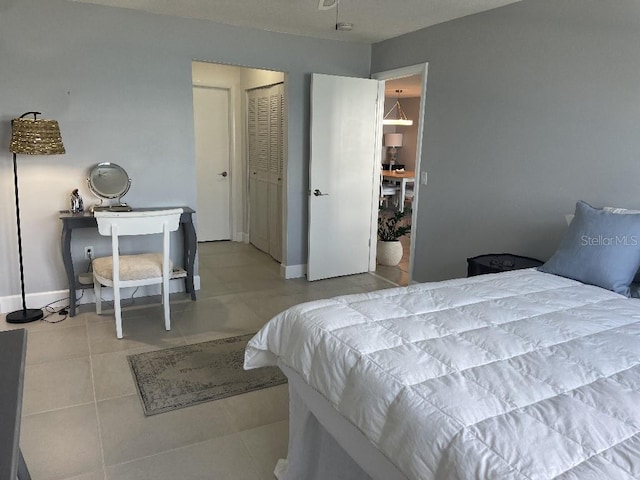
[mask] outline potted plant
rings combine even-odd
[[[378,223],[377,262],[382,265],[393,266],[398,264],[402,258],[403,254],[403,249],[402,244],[399,240],[402,236],[410,232],[412,226],[403,219],[410,211],[397,211],[391,216],[379,216]]]

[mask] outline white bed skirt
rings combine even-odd
[[[279,366],[287,376],[289,381],[289,427],[288,460],[279,462],[274,473],[279,480],[404,480],[408,479],[384,456],[380,453],[360,431],[337,412],[319,393],[304,382],[296,372],[280,362]]]

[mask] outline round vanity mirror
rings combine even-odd
[[[90,172],[87,179],[88,185],[92,193],[102,199],[114,199],[116,198],[120,200],[128,191],[131,184],[131,180],[125,170],[120,166],[113,163],[106,162],[97,164]]]

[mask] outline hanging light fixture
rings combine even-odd
[[[318,6],[318,10],[322,11],[325,10],[329,10],[335,7],[336,13],[335,30],[338,31],[348,32],[353,30],[354,24],[350,22],[339,21],[339,6],[340,0],[319,0]]]
[[[398,97],[395,103],[391,109],[386,113],[383,119],[383,125],[388,125],[409,126],[413,125],[413,120],[408,119],[401,106]],[[399,89],[395,91],[399,95],[403,91]],[[391,117],[391,115],[394,110],[396,111],[395,117]]]

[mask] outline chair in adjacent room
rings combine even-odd
[[[389,197],[393,198],[394,206],[398,206],[399,195],[400,193],[400,186],[395,183],[385,181],[381,174],[380,185],[380,198],[379,205],[387,207],[388,205],[388,199]]]
[[[408,183],[405,189],[405,197],[403,201],[405,202],[408,200],[410,203],[412,209],[413,207],[413,203],[415,195],[414,188],[414,183]]]
[[[173,267],[170,257],[170,232],[178,230],[182,208],[162,210],[121,212],[109,211],[98,211],[94,213],[100,234],[112,237],[112,256],[95,258],[92,263],[97,314],[101,314],[101,286],[113,287],[114,291],[114,304],[117,338],[122,338],[122,320],[120,300],[120,288],[157,284],[162,284],[162,301],[164,309],[165,328],[170,331],[169,281],[172,275]],[[120,255],[119,236],[163,234],[162,253],[146,253],[131,255]]]

